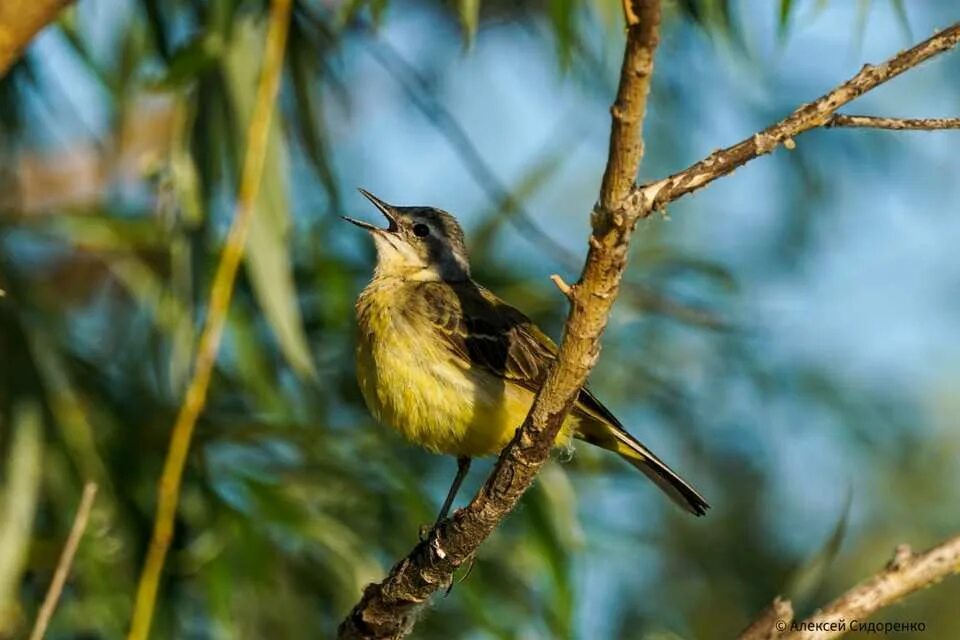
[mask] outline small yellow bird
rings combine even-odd
[[[446,516],[473,457],[497,454],[506,446],[526,416],[556,354],[557,346],[529,318],[471,279],[463,232],[454,216],[435,208],[393,206],[360,189],[388,220],[386,229],[351,217],[346,220],[370,232],[376,246],[378,259],[372,280],[359,296],[356,306],[359,331],[356,353],[358,380],[366,404],[377,420],[398,430],[406,438],[434,452],[452,455],[458,459],[458,472],[441,509],[438,522]],[[625,430],[615,416],[584,386],[556,441],[563,447],[574,437],[614,452],[641,471],[681,507],[699,516],[709,507],[700,494]]]

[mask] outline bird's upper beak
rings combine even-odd
[[[345,216],[340,216],[345,220],[357,226],[371,231],[388,232],[394,232],[398,230],[397,218],[394,207],[362,188],[357,189],[369,200],[374,204],[377,208],[387,219],[389,225],[385,229],[364,221]]]

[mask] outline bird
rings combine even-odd
[[[430,452],[455,456],[458,470],[436,519],[437,525],[445,519],[474,458],[499,454],[524,420],[558,352],[556,344],[527,316],[472,279],[463,230],[454,215],[433,207],[391,205],[361,187],[360,191],[386,219],[386,228],[347,215],[341,218],[370,233],[378,255],[371,280],[359,295],[355,307],[357,324],[356,369],[360,393],[374,418]],[[613,452],[639,470],[684,510],[700,517],[709,507],[704,497],[623,427],[619,419],[585,386],[580,389],[575,402],[556,439],[556,446],[567,447],[574,438]]]

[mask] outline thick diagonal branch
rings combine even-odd
[[[417,610],[435,591],[451,583],[454,571],[469,560],[521,497],[546,459],[574,398],[597,359],[599,343],[625,267],[631,225],[613,212],[630,192],[643,153],[640,138],[655,50],[659,40],[660,0],[636,0],[633,6],[625,7],[628,24],[627,42],[617,99],[611,112],[613,120],[609,156],[587,262],[580,281],[570,289],[571,308],[558,358],[522,427],[502,454],[491,476],[471,503],[439,526],[434,536],[417,546],[409,555],[398,563],[381,583],[367,586],[362,598],[340,626],[339,638],[400,638],[412,628]]]
[[[70,0],[3,0],[0,4],[0,77],[4,76],[9,68],[20,56],[22,52],[37,33],[48,24],[53,21],[62,9],[72,2]]]

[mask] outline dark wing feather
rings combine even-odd
[[[482,366],[498,376],[512,381],[534,392],[538,391],[558,350],[556,344],[520,311],[504,302],[487,289],[471,281],[456,283],[441,283],[429,282],[418,285],[418,313],[431,318],[437,331],[454,353],[473,366]],[[585,387],[579,394],[578,403],[589,413],[619,429],[624,429],[617,418]]]
[[[510,380],[534,392],[538,390],[557,351],[555,344],[544,334],[521,312],[500,300],[492,293],[471,281],[455,283],[419,283],[414,298],[418,306],[416,312],[431,319],[438,334],[446,343],[452,352],[471,365],[483,367],[499,377]]]

